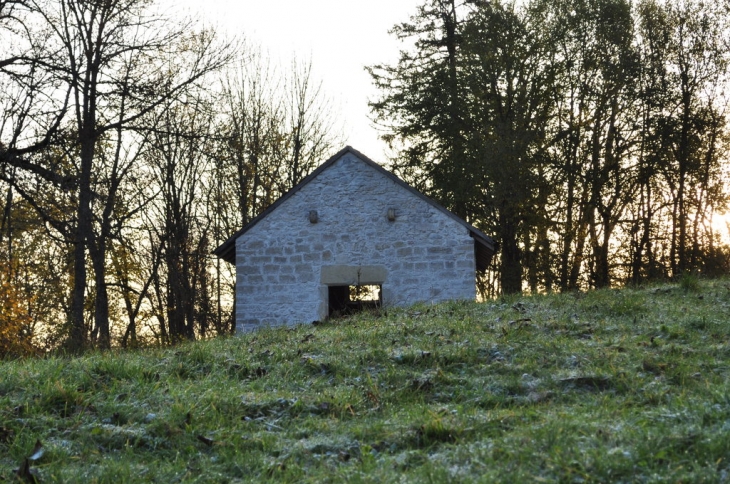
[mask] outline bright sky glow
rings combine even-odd
[[[201,20],[206,24],[232,34],[243,36],[247,41],[260,45],[263,51],[268,53],[274,64],[288,66],[294,57],[302,61],[312,60],[314,77],[322,81],[325,94],[330,98],[344,125],[345,142],[378,162],[385,162],[386,148],[372,124],[367,102],[378,94],[363,67],[379,63],[391,63],[397,60],[400,43],[388,32],[394,25],[408,20],[422,0],[209,0],[202,1],[186,0],[169,1],[177,9],[181,9]]]

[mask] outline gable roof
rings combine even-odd
[[[235,264],[235,241],[282,204],[314,179],[321,173],[347,154],[351,154],[384,176],[426,202],[438,210],[467,228],[471,237],[475,239],[476,264],[478,270],[485,271],[495,250],[495,244],[494,240],[433,200],[403,181],[398,177],[350,146],[346,146],[326,161],[256,217],[212,252],[216,255],[230,263]]]

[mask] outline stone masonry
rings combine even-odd
[[[236,318],[238,331],[248,331],[259,327],[307,323],[328,318],[328,285],[382,285],[382,302],[384,307],[450,300],[475,300],[475,241],[465,223],[408,188],[385,171],[361,159],[354,150],[346,149],[341,156],[257,221],[235,240],[236,288]]]

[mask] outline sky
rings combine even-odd
[[[376,161],[386,163],[387,149],[370,120],[368,100],[376,97],[377,93],[364,67],[372,64],[396,62],[401,44],[389,31],[394,25],[408,20],[423,0],[179,0],[174,2],[175,8],[194,16],[206,24],[236,35],[241,35],[247,41],[259,46],[277,65],[288,66],[293,58],[303,61],[311,59],[314,77],[322,82],[323,93],[331,99],[342,125],[345,144],[349,145]]]

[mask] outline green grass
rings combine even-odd
[[[387,311],[385,315],[363,315],[320,325],[262,331],[240,337],[190,344],[170,349],[89,355],[78,359],[53,358],[0,363],[0,481],[14,481],[15,473],[40,440],[43,452],[28,463],[41,482],[487,482],[723,482],[730,470],[730,281],[699,279],[688,284],[570,294],[506,298],[481,304],[455,303]]]

